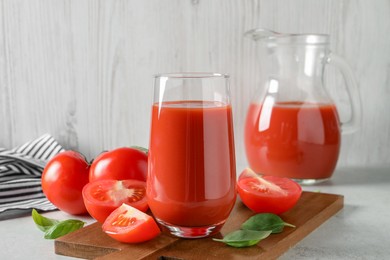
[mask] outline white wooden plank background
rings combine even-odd
[[[331,46],[333,51],[346,58],[356,74],[363,101],[363,125],[358,133],[344,137],[339,166],[360,165],[390,165],[390,0],[359,1],[345,0],[282,1],[228,0],[140,0],[0,0],[0,147],[12,147],[46,133],[53,134],[66,148],[79,150],[89,158],[96,156],[100,151],[126,145],[148,146],[152,84],[152,75],[161,72],[184,71],[210,71],[230,73],[233,99],[237,158],[238,164],[244,165],[246,161],[243,146],[243,123],[248,103],[254,91],[257,68],[254,43],[242,36],[245,31],[257,27],[265,27],[283,32],[308,33],[326,33],[331,35]],[[332,70],[328,70],[329,91],[334,95],[342,117],[348,117],[349,110],[344,97],[342,79]]]

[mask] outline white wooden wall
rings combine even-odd
[[[12,147],[46,133],[53,134],[66,148],[79,150],[90,158],[96,156],[101,150],[130,145],[148,146],[152,87],[152,75],[161,72],[194,71],[210,71],[230,74],[233,99],[237,160],[239,165],[244,165],[246,161],[243,146],[243,123],[248,103],[254,91],[257,68],[255,56],[255,44],[243,36],[244,31],[257,27],[264,27],[284,32],[307,33],[326,33],[331,35],[331,46],[333,51],[346,58],[356,74],[363,101],[363,126],[357,134],[344,136],[339,166],[364,165],[390,165],[390,0],[293,0],[289,1],[221,0],[0,0],[0,147]],[[334,71],[335,76],[330,76],[329,92],[336,93],[342,117],[348,117],[348,108],[342,92],[343,82]]]

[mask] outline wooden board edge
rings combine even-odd
[[[65,242],[60,240],[55,240],[54,242],[55,254],[66,256],[74,257],[84,259],[93,259],[114,253],[114,252],[121,251],[121,249],[114,248],[110,247],[104,248],[100,247],[99,250],[96,250],[96,246],[87,245],[83,244],[75,243],[71,243],[68,241]]]
[[[167,234],[162,234],[159,235],[162,236],[163,240],[159,243],[154,245],[152,250],[151,251],[145,250],[145,249],[138,252],[137,251],[136,257],[134,254],[131,259],[147,259],[149,256],[166,248],[172,246],[180,241],[181,241],[181,239]],[[125,249],[126,249],[126,245],[124,244],[125,246],[119,250],[102,255],[94,259],[98,260],[121,259],[129,259],[129,256]],[[143,246],[142,242],[139,246]]]

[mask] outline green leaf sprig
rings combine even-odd
[[[285,222],[277,215],[270,213],[262,213],[253,216],[246,221],[242,224],[241,229],[245,230],[266,231],[270,230],[273,234],[280,233],[282,232],[285,226],[295,228],[295,226],[291,224]]]
[[[132,146],[130,147],[138,150],[146,154],[147,156],[148,154],[148,149],[144,147],[138,146]]]
[[[213,238],[214,242],[215,241],[221,242],[233,247],[245,247],[252,246],[258,243],[262,240],[268,237],[271,233],[271,231],[265,231],[243,230],[237,230],[228,234],[222,239],[217,239]]]
[[[32,217],[36,225],[39,229],[45,233],[44,238],[47,239],[55,239],[62,236],[79,229],[83,227],[85,224],[85,222],[78,220],[74,219],[70,219],[62,221],[57,220],[53,219],[47,218],[38,213],[34,208],[32,211]]]
[[[291,224],[285,222],[277,215],[270,213],[261,213],[253,216],[246,221],[241,225],[241,229],[232,232],[226,235],[223,239],[219,239],[213,238],[214,241],[221,242],[233,247],[247,247],[252,246],[258,244],[262,240],[266,238],[271,234],[281,233],[285,226],[296,228]]]

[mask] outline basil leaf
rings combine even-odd
[[[62,221],[52,226],[47,230],[46,230],[44,238],[47,239],[55,239],[62,236],[79,229],[83,227],[85,223],[85,222],[78,220],[71,219],[63,221]]]
[[[264,239],[270,235],[272,231],[264,231],[244,230],[238,230],[228,234],[222,239],[217,239],[213,238],[214,241],[221,242],[233,247],[245,247],[252,246],[258,243],[263,239]]]
[[[58,220],[47,218],[41,215],[34,209],[32,211],[32,217],[36,225],[41,231],[45,232],[49,229],[54,225],[58,224],[59,222]]]
[[[242,224],[241,229],[246,230],[253,230],[262,231],[271,230],[273,234],[274,233],[280,233],[282,232],[284,227],[287,226],[292,227],[296,227],[293,225],[285,222],[277,215],[270,213],[261,213],[255,215],[250,218],[245,222]]]
[[[41,231],[45,232],[45,234],[44,238],[49,239],[54,239],[74,231],[83,227],[85,223],[85,222],[79,220],[71,219],[63,221],[47,218],[38,213],[34,208],[32,211],[32,216],[34,221],[37,226]]]

